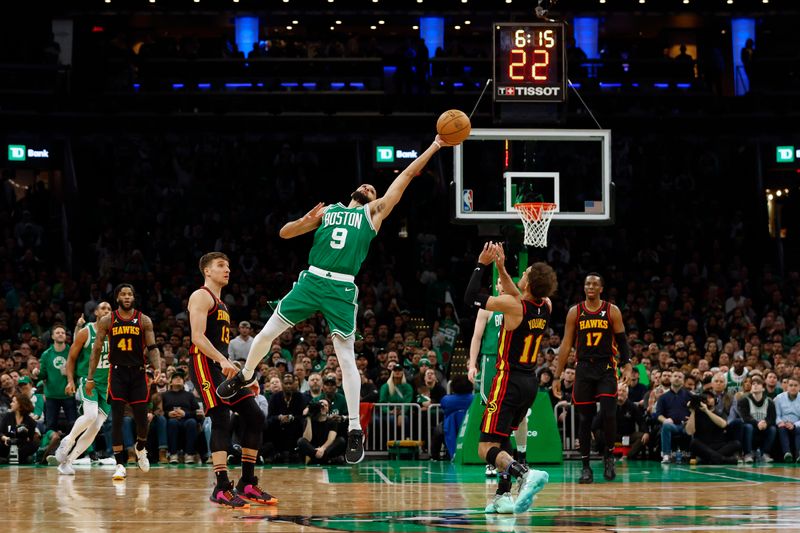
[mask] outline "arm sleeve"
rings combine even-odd
[[[743,397],[738,400],[737,406],[739,414],[743,421],[747,423],[756,423],[750,412],[749,403],[746,397]]]
[[[619,363],[622,367],[630,362],[630,348],[627,340],[627,336],[625,332],[621,332],[615,334],[616,343],[619,351]]]
[[[464,294],[464,301],[467,306],[476,306],[484,309],[489,296],[483,294],[479,294],[479,292],[484,272],[486,265],[478,263],[472,274]]]
[[[766,402],[769,402],[767,413],[766,422],[767,420],[768,425],[773,426],[776,424],[776,411],[774,403],[768,397]]]
[[[667,416],[663,413],[664,407],[664,394],[656,400],[656,405],[653,416],[654,420],[657,421],[659,416]]]

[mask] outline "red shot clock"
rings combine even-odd
[[[564,102],[566,95],[566,73],[564,35],[564,27],[562,23],[538,22],[536,23],[494,23],[494,30],[494,100],[498,102]]]

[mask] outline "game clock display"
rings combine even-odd
[[[494,100],[500,102],[564,102],[566,95],[566,72],[564,46],[564,28],[562,23],[494,23]]]

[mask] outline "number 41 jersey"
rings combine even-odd
[[[340,203],[326,207],[322,221],[314,236],[314,242],[309,255],[309,264],[315,267],[338,273],[355,276],[359,271],[367,255],[371,241],[377,233],[371,220],[368,206],[356,206],[351,209]]]

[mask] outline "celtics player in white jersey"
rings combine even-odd
[[[253,340],[245,366],[237,375],[220,384],[217,391],[220,398],[229,398],[256,380],[255,371],[259,363],[268,352],[273,340],[285,330],[321,310],[330,326],[335,350],[343,374],[342,379],[349,416],[348,442],[345,457],[349,464],[359,463],[364,458],[363,437],[359,416],[361,380],[355,363],[354,344],[358,291],[354,279],[367,255],[370,243],[379,230],[383,221],[401,199],[403,193],[414,177],[419,174],[434,154],[446,144],[438,135],[433,143],[394,180],[383,197],[378,198],[375,188],[368,184],[363,184],[351,194],[351,200],[347,206],[340,203],[326,206],[320,203],[300,219],[287,223],[280,231],[280,237],[287,239],[315,231],[314,242],[309,255],[309,269],[301,272],[292,290],[280,301],[276,311],[265,326]]]
[[[95,323],[89,323],[77,333],[69,353],[66,368],[68,383],[65,389],[66,394],[76,394],[82,402],[82,414],[75,422],[69,435],[63,438],[55,454],[58,464],[58,472],[62,475],[75,475],[72,464],[92,443],[110,413],[110,407],[106,397],[109,365],[108,360],[108,340],[104,342],[100,362],[95,373],[96,386],[91,394],[87,394],[85,386],[91,352],[96,336]],[[96,308],[94,313],[97,321],[112,312],[112,308],[108,302],[101,302]],[[79,379],[77,388],[75,380],[76,374]]]

